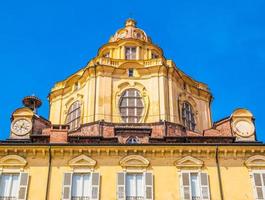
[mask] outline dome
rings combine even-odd
[[[110,38],[109,42],[115,42],[124,39],[134,39],[141,40],[147,42],[151,42],[151,40],[143,30],[136,27],[137,22],[133,19],[127,19],[125,23],[125,27],[121,29],[120,29]]]

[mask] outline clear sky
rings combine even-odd
[[[158,44],[164,51],[166,58],[173,59],[179,68],[197,80],[208,84],[214,96],[212,107],[212,114],[214,121],[230,115],[234,109],[241,107],[249,109],[254,115],[256,119],[257,134],[259,140],[265,141],[265,117],[264,113],[265,85],[265,0],[224,0],[220,1],[210,0],[178,0],[148,1],[144,0],[122,1],[106,1],[72,0],[52,1],[48,0],[42,1],[31,0],[27,1],[15,0],[11,1],[1,1],[0,6],[0,65],[1,75],[0,82],[1,86],[0,107],[0,140],[8,137],[10,129],[10,116],[15,109],[22,106],[21,100],[25,96],[34,94],[43,100],[43,105],[39,110],[40,115],[48,118],[49,106],[47,95],[55,82],[62,80],[84,66],[89,60],[95,56],[99,47],[104,44],[115,31],[123,26],[125,20],[129,17],[136,18],[139,27],[145,30],[152,38],[154,43]]]

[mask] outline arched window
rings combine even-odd
[[[142,116],[143,111],[144,107],[143,101],[139,91],[135,89],[127,89],[123,94],[120,100],[120,104],[119,107],[121,116],[124,122],[129,123],[135,123],[139,122]]]
[[[68,111],[67,117],[66,124],[70,126],[70,130],[74,130],[78,128],[80,125],[80,120],[81,108],[80,103],[81,102],[77,101],[73,103],[70,107]]]
[[[195,122],[194,114],[192,108],[192,107],[189,102],[185,102],[183,103],[182,112],[182,119],[183,123],[186,128],[187,129],[193,131],[195,130],[196,123]]]
[[[138,144],[139,143],[139,139],[136,137],[129,137],[126,142],[128,144]]]

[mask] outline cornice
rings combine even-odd
[[[151,145],[144,145],[138,146],[134,145],[130,146],[126,145],[100,146],[95,146],[67,145],[55,145],[51,146],[45,145],[41,146],[15,145],[17,146],[9,145],[3,145],[3,143],[0,147],[0,156],[11,155],[13,154],[18,155],[25,156],[25,155],[34,157],[39,156],[47,156],[49,152],[49,148],[51,148],[51,152],[53,156],[63,156],[67,155],[76,156],[83,154],[90,155],[90,156],[94,155],[117,156],[125,156],[135,154],[144,156],[165,157],[163,156],[170,157],[180,157],[189,156],[211,158],[215,158],[216,152],[216,146],[212,145],[213,146],[191,145],[193,144],[185,145],[167,145],[163,146]],[[247,146],[235,146],[229,145],[231,146],[218,146],[218,154],[220,158],[229,159],[237,159],[241,158],[244,159],[254,155],[265,155],[265,145]]]

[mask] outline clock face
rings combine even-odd
[[[17,135],[20,136],[26,135],[27,134],[31,131],[32,127],[32,124],[30,120],[26,119],[18,119],[14,121],[13,120],[11,127],[12,132]]]
[[[239,120],[241,121],[236,121],[234,124],[234,128],[236,133],[241,136],[243,137],[247,137],[252,135],[254,132],[254,128],[255,130],[253,123],[249,121],[245,120]]]

